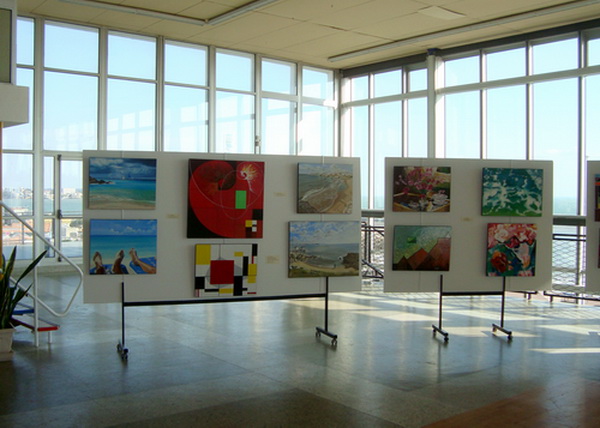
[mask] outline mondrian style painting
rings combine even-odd
[[[197,244],[195,248],[195,297],[225,297],[253,295],[257,294],[257,264],[258,244]]]
[[[187,238],[262,238],[263,230],[263,220],[264,162],[211,160],[197,160],[191,159],[189,165]]]

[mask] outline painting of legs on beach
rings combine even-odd
[[[288,278],[308,277],[359,276],[360,221],[291,221],[289,225],[289,261]]]
[[[262,238],[263,229],[264,169],[264,162],[209,160],[190,159],[189,165],[187,238]]]
[[[449,271],[451,239],[451,226],[444,226],[398,225],[394,227],[393,248],[393,261],[392,270],[397,271]]]
[[[111,158],[97,157],[90,157],[89,162],[89,174],[88,205],[89,209],[155,209],[156,199],[156,159]]]
[[[195,250],[195,279],[194,283],[195,297],[215,297],[257,295],[257,266],[258,244],[197,244]]]
[[[446,167],[395,166],[393,172],[393,211],[402,212],[446,212],[450,211],[450,197],[451,167]]]
[[[298,194],[297,213],[348,214],[352,212],[352,189],[353,167],[351,164],[332,164],[298,163]]]
[[[157,220],[121,220],[91,219],[90,224],[90,266],[89,273],[93,275],[108,274],[132,275],[139,274],[156,274],[157,268]]]
[[[538,217],[542,216],[543,174],[543,169],[513,168],[483,168],[482,175],[482,216],[533,216]]]

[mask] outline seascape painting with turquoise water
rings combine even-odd
[[[88,205],[89,209],[154,209],[156,201],[156,159],[113,158],[91,157],[89,161],[89,178]]]
[[[482,216],[521,216],[542,217],[543,187],[543,169],[513,168],[483,168],[482,195]]]
[[[90,274],[155,274],[157,267],[157,220],[152,219],[130,220],[96,219],[91,219],[89,228],[90,232]]]

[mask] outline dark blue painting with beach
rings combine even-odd
[[[156,201],[156,175],[157,163],[156,159],[89,157],[89,174],[88,205],[89,209],[154,209]]]
[[[90,224],[90,265],[89,274],[155,274],[157,269],[157,220],[153,219],[128,220],[108,219],[91,219]]]

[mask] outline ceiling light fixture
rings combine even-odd
[[[371,47],[329,57],[329,62],[335,62],[396,48],[435,39],[488,28],[494,26],[501,25],[561,12],[597,4],[600,3],[600,0],[583,0],[572,2],[565,4],[554,6],[514,15],[455,28],[434,33],[426,34]]]
[[[206,19],[196,18],[141,8],[117,4],[94,0],[61,0],[59,1],[72,4],[91,7],[118,12],[150,17],[201,26],[208,25],[214,25],[222,23],[239,16],[267,5],[280,0],[257,0],[246,4],[240,7],[227,12],[210,19]]]

